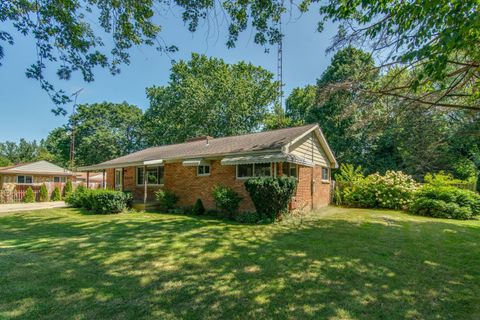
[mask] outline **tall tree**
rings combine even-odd
[[[364,70],[373,68],[374,64],[372,58],[366,53],[352,47],[348,47],[337,52],[332,59],[332,62],[317,82],[318,98],[315,107],[309,109],[305,119],[307,123],[319,123],[339,161],[357,164],[360,164],[362,154],[366,149],[365,145],[367,141],[363,134],[366,131],[360,130],[364,126],[358,126],[361,115],[363,111],[358,105],[366,105],[371,102],[368,96],[363,94],[362,88],[369,84],[365,81],[358,81],[355,87],[345,87],[331,91],[331,87],[337,85],[343,85],[344,79],[363,77]],[[370,81],[374,81],[377,77],[372,74]]]
[[[142,111],[138,107],[124,103],[119,104],[105,102],[101,103],[80,105],[76,114],[70,117],[68,125],[56,129],[52,131],[47,139],[46,144],[49,151],[54,155],[56,160],[68,166],[69,162],[69,158],[71,135],[73,129],[75,133],[75,166],[81,166],[95,164],[139,150],[144,146],[142,141],[141,132],[141,127]]]
[[[306,116],[310,111],[316,104],[316,93],[317,89],[316,86],[308,85],[303,87],[294,88],[291,93],[286,100],[286,115],[290,118],[293,123],[298,124],[303,124]]]
[[[3,143],[0,143],[0,157],[2,160],[3,165],[16,164],[31,162],[42,160],[46,160],[48,161],[52,160],[52,156],[46,149],[44,140],[41,140],[38,144],[36,140],[30,142],[24,139],[20,139],[18,143],[7,141]]]
[[[273,104],[277,95],[277,83],[273,81],[273,74],[265,69],[242,62],[234,64],[227,64],[221,59],[207,57],[203,55],[193,54],[189,61],[181,61],[172,65],[170,80],[168,86],[147,88],[147,95],[150,101],[150,108],[145,112],[144,119],[145,137],[149,145],[156,145],[168,143],[183,142],[188,138],[194,136],[208,135],[216,137],[247,133],[259,129],[269,109]]]

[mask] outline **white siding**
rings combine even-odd
[[[330,168],[330,162],[327,157],[317,137],[314,132],[312,132],[290,146],[289,151],[292,155],[299,156],[312,161],[317,165],[325,166]]]

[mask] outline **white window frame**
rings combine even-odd
[[[19,185],[32,185],[34,183],[33,176],[31,175],[17,175],[16,178],[16,184]],[[24,182],[22,183],[18,182],[18,178],[20,177],[24,177]],[[31,183],[27,183],[26,181],[27,179],[25,178],[30,177],[31,179]]]
[[[321,178],[322,182],[329,182],[330,180],[330,171],[328,167],[322,167]],[[323,176],[324,170],[326,170],[327,174],[327,179],[324,179],[324,174]]]
[[[298,164],[294,163],[284,162],[282,165],[282,175],[284,175],[284,168],[283,166],[287,165],[289,166],[288,173],[287,177],[293,177],[297,179],[298,179]],[[290,166],[295,166],[295,176],[292,176],[291,174],[291,170]]]
[[[136,187],[137,186],[144,186],[144,179],[142,179],[142,183],[140,184],[138,184],[138,170],[142,170],[142,172],[144,168],[140,166],[141,167],[136,167],[135,174]],[[146,170],[147,171],[150,169],[157,169],[157,173],[159,169],[159,168],[163,168],[163,182],[165,179],[165,167],[163,166],[154,166],[150,167],[147,167]],[[164,186],[164,182],[160,184],[156,184],[150,183],[147,182],[147,186]]]
[[[254,177],[256,177],[255,172],[255,163],[251,163],[253,164],[237,164],[236,167],[236,179],[239,180],[245,180]],[[240,177],[238,175],[238,166],[240,165],[252,165],[252,176]],[[263,177],[272,177],[272,164],[270,161],[269,165],[270,171],[270,175],[266,176],[260,176]]]
[[[211,167],[208,163],[207,165],[198,165],[197,168],[197,176],[210,176],[211,174]],[[208,167],[209,169],[208,168],[208,173],[200,173],[200,167],[203,167],[204,168],[204,172],[205,172],[205,168]]]
[[[53,178],[53,182],[56,183],[66,183],[66,177],[64,176],[54,176]],[[57,177],[59,181],[57,182],[55,182],[55,180]]]

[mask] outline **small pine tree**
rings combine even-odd
[[[64,193],[65,195],[66,196],[72,192],[73,190],[73,185],[71,180],[68,180],[65,185],[64,189]]]
[[[60,190],[58,186],[57,185],[54,189],[53,193],[52,191],[51,200],[54,201],[61,201],[62,197],[61,199],[61,194]]]
[[[39,201],[41,202],[45,202],[49,200],[49,197],[48,190],[45,184],[42,184],[42,185],[40,189],[39,196]]]
[[[25,193],[23,200],[24,203],[34,203],[35,201],[35,195],[31,187],[28,187]]]
[[[201,200],[202,199],[197,199],[194,205],[193,209],[193,213],[196,215],[203,215],[205,213],[205,209]]]

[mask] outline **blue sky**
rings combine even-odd
[[[58,87],[62,87],[68,93],[72,93],[79,89],[84,88],[78,99],[78,103],[90,103],[106,101],[117,102],[126,102],[137,105],[144,110],[148,107],[145,91],[146,86],[167,84],[172,60],[188,59],[192,52],[223,58],[228,64],[244,60],[263,67],[275,73],[277,64],[276,48],[272,48],[270,53],[265,53],[263,48],[253,42],[253,35],[248,31],[241,36],[235,49],[226,49],[226,25],[220,26],[220,30],[207,31],[209,27],[205,24],[194,34],[188,32],[179,15],[168,14],[160,19],[163,30],[161,35],[166,42],[178,46],[180,51],[168,57],[149,47],[140,47],[131,49],[131,64],[123,67],[121,74],[112,77],[106,70],[98,69],[94,83],[85,83],[77,76],[68,81],[56,81],[52,76],[50,80]],[[25,78],[25,70],[35,59],[33,42],[28,38],[17,35],[13,46],[5,45],[5,57],[0,68],[0,106],[1,110],[0,129],[0,141],[18,141],[21,137],[29,140],[45,138],[52,129],[66,123],[66,117],[56,116],[50,112],[52,105],[46,93],[41,90],[37,81]],[[299,17],[284,15],[284,71],[285,97],[295,87],[313,84],[329,64],[332,55],[326,55],[325,51],[337,30],[332,25],[328,25],[323,33],[317,33],[316,27],[320,17],[313,8],[310,12]],[[71,111],[72,105],[67,105],[66,110]]]

